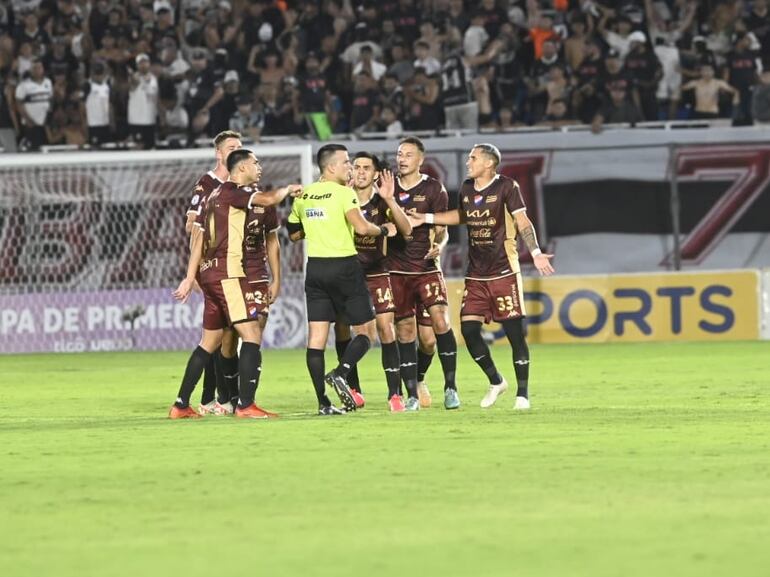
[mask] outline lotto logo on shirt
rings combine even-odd
[[[305,215],[307,219],[326,219],[325,211],[321,208],[306,208],[305,211]]]

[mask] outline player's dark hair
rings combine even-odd
[[[318,167],[321,172],[327,167],[335,153],[341,151],[347,151],[347,149],[344,145],[338,144],[328,144],[321,147],[317,152],[316,159]]]
[[[236,167],[240,163],[250,157],[254,153],[248,149],[241,148],[233,151],[228,155],[226,160],[227,168],[228,172],[232,172]]]
[[[226,140],[232,138],[241,140],[242,136],[239,132],[230,130],[226,130],[219,133],[214,137],[213,142],[214,146],[218,149],[221,144]]]
[[[363,151],[359,151],[361,152],[356,153],[354,159],[365,158],[371,160],[373,164],[375,171],[381,171],[381,162],[377,156],[369,152]]]
[[[496,167],[500,164],[501,160],[501,154],[498,148],[492,144],[486,143],[480,144],[475,144],[473,148],[478,150],[486,156],[494,161]]]
[[[423,143],[418,137],[412,136],[403,138],[399,143],[399,146],[406,144],[410,144],[415,146],[420,152],[424,154],[425,148]]]

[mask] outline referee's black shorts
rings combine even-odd
[[[374,308],[363,271],[356,255],[347,257],[329,258],[309,257],[306,270],[305,287],[308,321],[315,322],[334,322],[339,316],[351,325],[359,325],[367,323],[375,318]]]

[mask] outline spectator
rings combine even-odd
[[[320,65],[320,69],[326,80],[328,88],[331,94],[338,95],[342,93],[347,87],[344,64],[337,54],[337,39],[333,36],[329,35],[324,37],[321,42],[321,51],[319,56],[321,61]]]
[[[261,45],[257,45],[252,48],[247,67],[247,69],[260,84],[268,83],[278,85],[281,81],[285,74],[281,64],[280,54],[273,50],[262,51]]]
[[[604,65],[600,48],[595,42],[588,42],[586,49],[586,55],[573,76],[574,88],[572,95],[572,109],[580,121],[585,124],[591,123],[600,105],[601,83],[604,71]]]
[[[144,149],[154,148],[155,144],[158,110],[158,82],[156,77],[150,70],[150,59],[147,54],[141,53],[135,59],[137,70],[131,75],[128,102],[128,124],[131,137],[136,142]]]
[[[240,93],[240,77],[237,70],[228,70],[223,79],[222,86],[215,91],[215,98],[211,106],[211,111],[208,130],[209,136],[213,136],[223,131],[228,129],[230,119],[237,109],[236,101]]]
[[[540,11],[536,2],[530,2],[529,35],[533,44],[534,56],[536,60],[541,59],[543,55],[543,46],[548,41],[555,43],[560,42],[560,37],[553,27],[553,13],[548,11]]]
[[[587,52],[587,46],[590,41],[588,33],[587,20],[583,15],[579,14],[571,19],[571,33],[564,43],[565,60],[571,71],[577,70],[585,57]]]
[[[470,25],[465,31],[463,42],[464,52],[466,57],[471,58],[475,57],[481,54],[490,37],[484,26],[485,19],[483,12],[476,12],[471,16]]]
[[[547,104],[545,111],[545,117],[553,116],[554,112],[554,105],[558,102],[568,102],[570,97],[569,88],[569,82],[564,68],[560,66],[555,66],[550,70],[548,80],[546,84]]]
[[[161,77],[159,80],[159,130],[161,137],[170,143],[175,142],[178,147],[182,141],[186,139],[189,125],[189,116],[181,96],[172,80],[168,77]]]
[[[631,78],[624,67],[619,54],[616,50],[610,49],[605,57],[605,68],[600,87],[600,98],[608,99],[612,90],[620,87],[624,92],[630,96],[636,104],[640,101],[634,85]]]
[[[658,102],[659,111],[666,111],[666,117],[672,119],[676,117],[678,107],[681,95],[681,87],[682,79],[679,49],[675,46],[669,46],[663,43],[663,39],[659,38],[658,43],[654,48],[655,55],[660,63],[662,75],[659,81],[656,95]]]
[[[493,38],[497,36],[501,25],[508,20],[507,15],[504,10],[496,5],[496,0],[481,0],[480,12],[484,18],[484,27],[489,36]]]
[[[630,45],[630,50],[626,58],[624,66],[638,95],[638,103],[643,116],[647,121],[658,120],[657,91],[659,82],[662,77],[662,68],[654,53],[649,50],[645,34],[640,31],[634,31],[629,35]]]
[[[442,58],[442,47],[443,37],[439,36],[432,21],[426,20],[420,24],[420,35],[418,42],[425,43],[428,47],[428,56],[436,59],[440,61]]]
[[[450,37],[450,54],[444,62],[441,73],[442,83],[442,97],[444,109],[445,125],[447,130],[463,129],[478,130],[478,104],[473,96],[471,71],[467,61],[463,55],[459,33]]]
[[[46,70],[52,77],[60,73],[65,75],[68,78],[72,78],[73,74],[77,71],[79,66],[77,61],[71,53],[67,44],[66,38],[62,37],[55,37],[52,41],[51,48],[42,59]]]
[[[414,76],[414,66],[409,58],[408,49],[404,44],[395,44],[391,50],[391,64],[387,72],[388,74],[396,76],[401,84],[404,85]]]
[[[740,104],[740,93],[734,88],[724,81],[714,77],[714,69],[711,63],[705,63],[700,68],[701,74],[700,78],[689,82],[682,87],[682,91],[694,91],[695,99],[694,118],[699,119],[714,119],[720,117],[720,113],[719,98],[721,93],[728,93],[732,95],[733,99],[733,105],[736,106]]]
[[[632,24],[629,18],[623,14],[617,15],[614,9],[602,8],[602,16],[598,24],[598,30],[604,38],[608,45],[619,54],[620,61],[624,61],[630,49],[631,40],[629,38],[632,31]],[[608,22],[611,17],[614,18],[612,29],[608,28]]]
[[[15,61],[15,65],[17,77],[20,81],[26,78],[32,68],[34,62],[38,57],[35,55],[34,50],[33,43],[27,40],[21,42],[18,55]]]
[[[758,80],[758,55],[750,49],[751,39],[747,33],[739,32],[735,34],[734,49],[728,55],[724,76],[724,80],[737,89],[740,95],[739,109],[734,116],[736,125],[752,125],[751,106],[751,90]]]
[[[419,12],[414,4],[414,0],[398,0],[398,8],[394,11],[393,18],[396,28],[407,43],[412,44],[417,38],[419,29],[420,19]]]
[[[676,21],[665,3],[657,2],[653,3],[653,0],[645,0],[645,12],[650,38],[655,46],[662,45],[674,46],[692,26],[697,9],[696,3],[689,0],[681,1],[677,4],[684,4],[679,17]],[[665,14],[661,14],[661,8],[665,9]],[[659,40],[664,43],[659,45]]]
[[[540,124],[557,128],[568,125],[575,124],[576,122],[569,112],[568,102],[563,99],[556,99],[550,105],[547,113]]]
[[[240,95],[237,101],[237,109],[230,119],[229,124],[229,129],[237,132],[256,142],[259,138],[264,127],[265,121],[264,115],[260,111],[254,110],[253,101],[248,95]]]
[[[384,131],[390,137],[397,137],[402,135],[404,131],[403,126],[397,115],[395,110],[390,106],[385,105],[382,109],[380,117],[380,131]]]
[[[354,78],[363,71],[367,72],[377,83],[387,70],[387,67],[383,64],[373,59],[373,52],[370,46],[363,46],[360,51],[360,57],[353,69]]]
[[[759,125],[766,125],[770,124],[770,70],[766,68],[760,75],[760,81],[755,87],[752,96],[752,116],[755,122]]]
[[[414,77],[408,85],[403,88],[407,99],[408,112],[407,114],[408,124],[407,128],[414,130],[434,130],[440,125],[440,89],[438,83],[434,78],[427,75],[425,69],[416,68]]]
[[[760,45],[761,54],[764,59],[770,56],[770,11],[768,8],[768,0],[753,0],[751,9],[745,20],[746,29],[754,35],[758,41]]]
[[[111,87],[107,73],[107,66],[102,61],[95,61],[91,68],[91,75],[89,79],[84,85],[82,90],[81,111],[87,131],[87,139],[91,146],[98,147],[114,139],[115,121],[114,112],[111,101],[112,97]]]
[[[417,41],[414,46],[415,57],[416,57],[413,64],[415,69],[420,68],[424,69],[426,74],[430,76],[437,74],[441,71],[441,64],[437,59],[430,55],[430,47],[425,41]]]
[[[380,115],[379,94],[375,88],[376,84],[367,71],[361,71],[356,76],[354,82],[354,88],[352,104],[350,127],[352,131],[370,131],[376,129],[376,122]]]
[[[311,52],[307,55],[305,63],[305,73],[302,77],[300,83],[300,89],[301,109],[305,114],[314,113],[329,113],[330,109],[330,94],[328,90],[325,77],[321,74],[320,67],[320,62],[317,55]]]
[[[45,50],[50,41],[49,35],[44,29],[39,26],[39,21],[37,11],[32,9],[22,15],[22,24],[18,27],[13,39],[18,46],[26,42],[31,43],[32,53],[34,57],[41,57],[45,55]]]
[[[396,75],[388,73],[384,77],[382,82],[383,88],[380,97],[380,104],[382,109],[389,107],[393,110],[398,118],[404,118],[406,110],[405,95],[400,83]]]
[[[465,10],[463,0],[449,0],[448,9],[446,15],[446,26],[457,28],[462,33],[464,33],[470,25],[470,20]]]
[[[558,66],[563,66],[563,63],[560,61],[556,45],[553,40],[548,40],[544,41],[541,59],[537,59],[533,65],[532,70],[529,76],[525,81],[527,82],[531,120],[536,123],[544,115],[547,102],[547,83],[549,79],[551,69]]]
[[[632,126],[643,119],[639,110],[633,100],[628,96],[625,88],[619,85],[611,87],[610,93],[610,97],[594,118],[592,124],[592,130],[595,134],[601,132],[602,127],[605,123],[614,124],[621,124],[630,123]]]
[[[9,75],[0,71],[0,99],[0,148],[2,148],[2,152],[11,153],[16,152],[17,148],[17,134],[19,131],[18,118],[15,108],[14,91],[15,85],[9,81]]]
[[[29,77],[21,81],[16,88],[15,98],[17,105],[17,112],[24,127],[23,132],[28,150],[37,150],[46,143],[45,124],[50,111],[53,94],[53,85],[50,79],[46,77],[43,63],[39,58],[33,61]]]

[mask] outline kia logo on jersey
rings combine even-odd
[[[475,205],[477,206],[481,204],[483,200],[483,196],[481,195],[475,195],[473,199]]]

